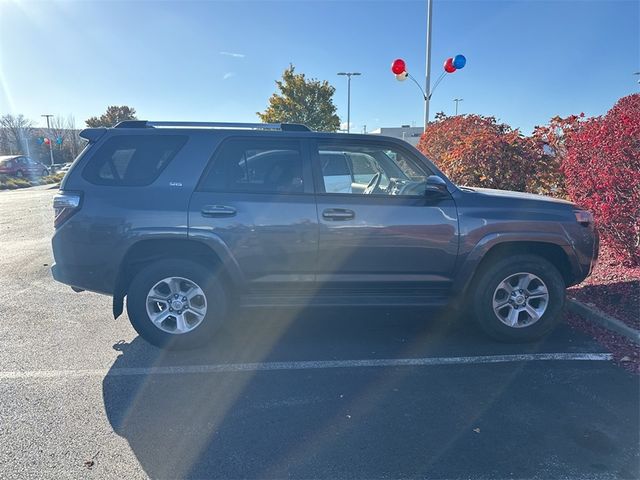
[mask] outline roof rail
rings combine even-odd
[[[148,127],[147,123],[149,122],[142,120],[126,120],[118,123],[113,127],[116,128],[144,128]]]
[[[269,130],[292,131],[310,131],[310,129],[304,125],[300,124],[282,123],[247,123],[225,122],[197,122],[175,121],[156,121],[134,120],[127,120],[117,124],[114,128],[142,128],[165,127],[196,128],[216,128]]]

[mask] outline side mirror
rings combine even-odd
[[[439,195],[448,194],[447,183],[440,177],[435,175],[431,175],[426,178],[425,187],[425,195],[432,195],[436,194]]]

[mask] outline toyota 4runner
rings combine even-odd
[[[562,313],[566,287],[578,283],[590,274],[598,254],[598,239],[592,215],[567,201],[529,194],[457,186],[417,150],[402,140],[374,135],[351,135],[313,132],[303,125],[125,121],[112,128],[85,129],[80,135],[89,141],[66,175],[54,200],[55,220],[53,277],[77,291],[88,290],[113,296],[113,316],[121,315],[125,296],[129,319],[138,333],[154,345],[183,348],[197,346],[211,339],[233,306],[388,306],[445,307],[462,303],[492,337],[508,341],[533,341],[550,331]]]

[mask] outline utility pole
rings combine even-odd
[[[51,114],[45,114],[40,116],[45,117],[46,117],[47,123],[47,128],[49,136],[50,137],[51,137],[50,123],[50,117],[51,117],[55,116]],[[52,147],[52,143],[51,138],[50,139],[49,137],[49,141],[50,161],[50,165],[53,166],[54,162]]]
[[[456,98],[452,100],[455,102],[455,114],[457,117],[458,113],[458,106],[459,102],[463,101],[465,99],[460,98]]]
[[[351,77],[354,76],[359,76],[362,74],[358,72],[340,72],[336,74],[342,76],[347,76],[348,78],[348,108],[347,129],[347,133],[350,133],[350,91]]]
[[[429,104],[431,92],[430,93],[431,59],[432,29],[432,14],[433,0],[427,0],[427,23],[426,46],[426,71],[425,90],[424,88],[425,96],[424,121],[424,129],[426,132],[429,120]]]

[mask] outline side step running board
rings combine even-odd
[[[290,296],[280,295],[250,294],[246,294],[239,297],[239,305],[242,307],[328,307],[367,306],[419,306],[440,307],[446,305],[448,301],[447,297],[411,296],[380,296],[358,295],[351,296],[339,295],[321,295],[317,296],[301,295]]]

